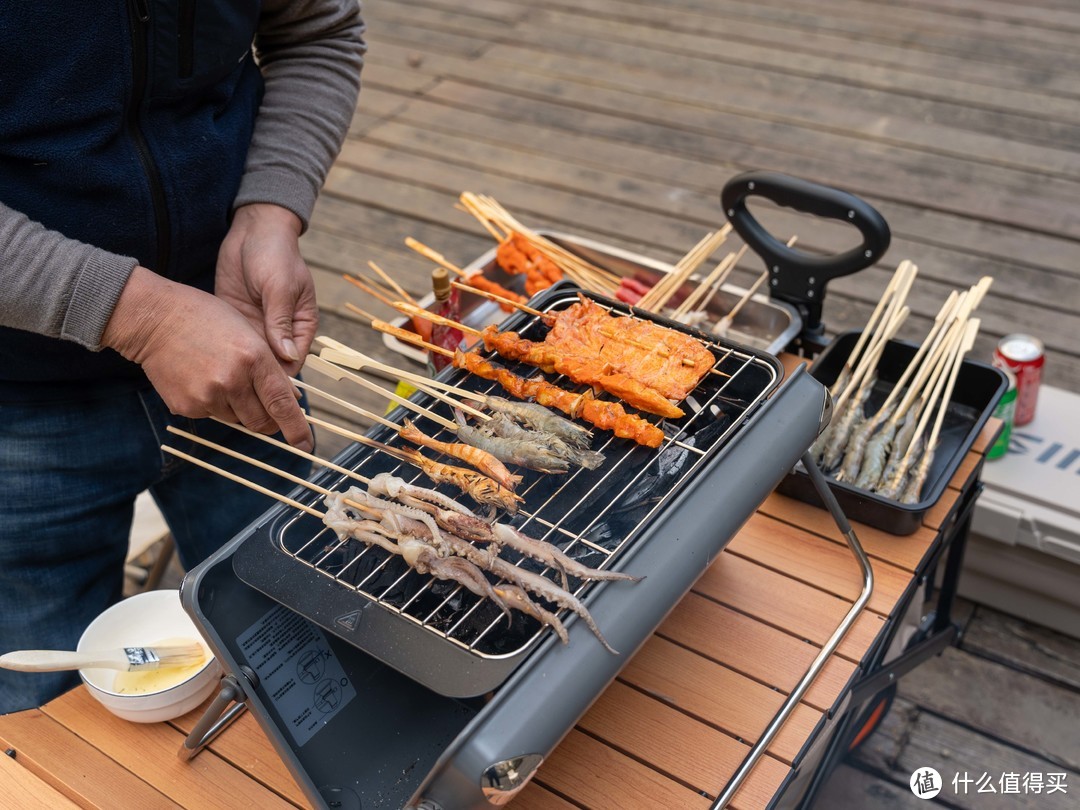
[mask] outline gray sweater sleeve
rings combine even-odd
[[[302,221],[306,231],[317,195],[345,137],[355,109],[365,44],[362,39],[364,28],[356,0],[265,0],[255,45],[256,55],[265,78],[265,92],[248,155],[245,173],[233,207],[260,202],[275,203],[293,211]]]
[[[123,288],[136,264],[135,259],[117,255],[66,237],[41,225],[22,214],[0,203],[0,324],[45,335],[74,341],[92,349],[99,349],[101,336]]]
[[[344,138],[356,103],[364,44],[357,0],[266,0],[255,45],[266,80],[266,92],[259,112],[245,172],[234,206],[258,202],[274,203],[293,210],[307,226],[316,196]],[[116,255],[49,230],[0,202],[0,325],[74,341],[93,350],[101,349],[100,338],[136,262],[133,258]]]

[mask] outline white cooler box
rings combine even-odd
[[[1046,386],[1040,389],[1036,417],[1031,423],[1013,429],[1008,452],[1003,457],[985,462],[983,472],[984,490],[976,503],[971,534],[959,586],[960,595],[1080,639],[1080,395]]]

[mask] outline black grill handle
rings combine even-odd
[[[825,286],[831,279],[853,273],[871,265],[883,256],[889,245],[891,237],[890,229],[881,214],[866,202],[848,192],[776,172],[752,171],[735,176],[725,185],[721,193],[722,206],[734,229],[765,262],[771,274],[770,296],[794,304],[803,316],[803,334],[822,333],[821,318]],[[768,232],[747,209],[747,199],[753,196],[763,197],[785,207],[854,225],[864,237],[861,244],[843,253],[827,256],[813,255],[788,246]]]

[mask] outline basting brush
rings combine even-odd
[[[207,656],[202,644],[192,642],[129,647],[98,651],[23,650],[11,652],[0,656],[0,667],[12,670],[28,672],[43,672],[79,669],[108,669],[124,671],[149,671],[171,667],[183,667],[201,663]]]

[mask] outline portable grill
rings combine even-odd
[[[230,675],[221,694],[190,738],[205,744],[229,719],[216,717],[233,698],[250,707],[306,794],[316,805],[351,808],[464,808],[506,804],[528,782],[537,768],[816,438],[829,420],[831,404],[826,389],[801,368],[782,384],[784,367],[771,355],[693,332],[711,348],[716,364],[684,402],[685,417],[661,422],[666,439],[657,451],[595,433],[595,447],[607,456],[600,468],[555,476],[524,472],[524,508],[509,522],[531,537],[549,540],[586,564],[643,577],[639,582],[570,583],[618,655],[607,652],[573,614],[567,614],[569,645],[534,620],[516,614],[510,626],[494,605],[466,591],[411,572],[396,558],[351,540],[341,541],[316,518],[286,505],[275,506],[185,578],[181,599]],[[423,484],[420,476],[382,453],[352,445],[334,461],[367,477],[385,471]],[[552,288],[530,303],[545,312],[574,303],[579,291],[569,285]],[[504,327],[541,340],[545,328],[539,318],[518,313]],[[499,393],[487,383],[448,368],[442,379],[482,393]],[[691,330],[592,295],[617,316],[648,318],[674,329]],[[328,471],[313,480],[326,487],[344,489],[350,481]],[[398,441],[392,430],[379,428],[371,436],[387,443]],[[513,560],[554,580],[558,576],[525,560]],[[300,490],[292,496],[314,506],[311,494]],[[813,675],[788,698],[792,707]],[[419,427],[432,434],[434,423],[420,420]],[[406,414],[400,407],[389,418],[399,422]]]

